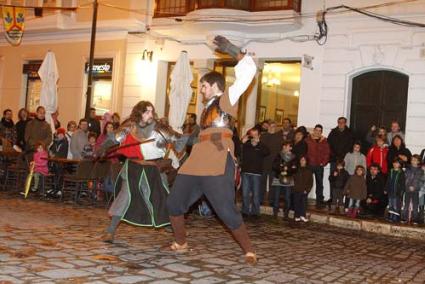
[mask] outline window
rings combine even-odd
[[[113,86],[112,76],[113,68],[113,58],[100,58],[98,59],[94,59],[93,70],[92,68],[93,80],[93,88],[92,105],[96,110],[96,115],[102,115],[106,112],[112,112]],[[89,64],[87,62],[85,65],[85,72],[88,73]],[[87,74],[86,79],[89,75]]]
[[[244,0],[155,0],[155,17],[165,17],[185,15],[190,12],[199,9],[218,8],[233,9],[249,11],[285,10],[292,10],[300,12],[301,0],[250,0],[252,1]]]
[[[26,77],[27,82],[26,91],[25,107],[27,108],[30,113],[35,113],[36,109],[40,103],[40,96],[42,83],[38,75],[38,71],[41,65],[42,61],[30,61],[26,64],[24,64],[23,69],[23,73]]]
[[[155,16],[160,17],[175,15],[184,15],[190,11],[194,10],[195,8],[195,1],[193,0],[158,0],[160,1],[155,1],[156,6],[155,9]]]
[[[297,125],[298,115],[298,110],[300,90],[300,86],[301,66],[300,62],[266,62],[262,71],[261,80],[261,86],[259,86],[259,97],[257,101],[257,110],[256,119],[258,123],[268,119],[274,120],[278,125],[282,125],[284,118],[289,118],[294,126]]]

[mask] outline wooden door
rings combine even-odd
[[[408,76],[398,72],[382,70],[364,73],[358,76],[353,79],[352,88],[351,114],[350,121],[350,125],[357,139],[364,140],[365,136],[372,125],[376,125],[377,127],[384,126],[389,129],[392,121],[398,121],[402,130],[405,130],[407,102],[408,85],[409,77]]]

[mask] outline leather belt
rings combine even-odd
[[[200,142],[209,141],[209,140],[212,141],[220,140],[226,138],[232,138],[233,136],[233,135],[227,132],[223,133],[224,132],[214,132],[216,133],[206,134],[201,134],[199,138]]]

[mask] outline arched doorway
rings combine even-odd
[[[378,70],[361,74],[353,78],[352,85],[352,93],[350,119],[350,125],[357,139],[363,141],[368,131],[372,125],[378,126],[384,126],[388,128],[393,120],[397,120],[403,130],[405,130],[407,103],[408,86],[409,76],[398,72],[386,70]]]

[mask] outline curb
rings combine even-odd
[[[370,220],[354,219],[350,219],[343,216],[338,216],[318,213],[316,212],[311,212],[307,211],[307,216],[311,222],[330,225],[331,226],[347,229],[372,233],[386,235],[400,238],[404,238],[422,241],[425,241],[425,227],[415,227],[408,225],[404,225],[394,224]],[[268,206],[261,206],[260,211],[262,215],[273,215],[273,208]],[[283,217],[283,213],[279,211],[279,216]],[[290,214],[291,217],[292,210]]]

